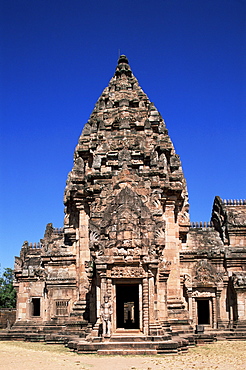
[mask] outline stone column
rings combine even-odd
[[[106,273],[102,273],[100,274],[101,278],[101,298],[100,296],[101,303],[101,305],[103,301],[104,303],[104,297],[107,293],[107,286]]]
[[[146,277],[144,278],[143,279],[143,331],[145,335],[148,335],[149,327],[149,301],[148,282],[148,278]]]
[[[198,320],[197,307],[197,302],[195,298],[196,297],[192,297],[192,314],[193,322],[196,326],[198,324]]]
[[[212,297],[212,326],[213,328],[217,328],[217,312],[216,297]]]
[[[111,292],[112,292],[111,298],[112,306],[112,332],[115,332],[117,326],[116,319],[117,315],[116,310],[116,285],[114,284],[112,284]]]
[[[143,329],[143,286],[141,282],[139,285],[139,317],[140,331],[144,330]]]
[[[180,286],[180,275],[179,252],[179,247],[180,245],[178,224],[175,220],[175,204],[176,198],[172,199],[169,198],[166,202],[165,211],[166,228],[165,233],[165,247],[164,254],[166,259],[171,262],[171,266],[170,275],[168,281],[167,288],[168,300],[175,302],[181,301]]]
[[[101,301],[101,290],[99,286],[96,286],[96,296],[97,312],[97,319],[101,318],[100,317],[100,313]]]
[[[192,324],[193,318],[193,304],[192,293],[192,289],[188,289],[187,293],[188,295],[188,302],[189,318],[189,319]]]
[[[154,294],[155,296],[154,287],[154,276],[152,272],[150,270],[149,272],[149,280],[148,278],[149,284],[149,324],[151,324],[155,323],[154,305]]]
[[[112,297],[112,280],[111,278],[107,278],[107,294],[111,300]]]
[[[89,217],[84,208],[80,208],[79,217],[79,236],[77,254],[77,275],[79,287],[79,301],[85,301],[87,292],[89,287],[88,282],[87,276],[85,270],[85,261],[90,261],[89,238]]]
[[[220,305],[221,289],[220,291],[217,287],[216,294],[216,307],[217,315],[216,326],[214,327],[218,328],[220,323],[221,323]]]
[[[237,299],[237,307],[238,321],[246,320],[246,305],[245,296],[246,288],[245,286],[241,288],[236,287]]]
[[[160,270],[159,273],[158,293],[157,308],[158,306],[158,320],[162,323],[164,323],[167,319],[167,280],[170,272],[169,270],[165,271],[166,270]]]

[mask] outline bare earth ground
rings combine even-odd
[[[0,369],[9,370],[17,369],[20,370],[80,370],[85,369],[106,370],[157,370],[166,369],[170,370],[209,369],[225,370],[223,369],[238,370],[242,370],[246,369],[246,341],[234,341],[228,342],[224,341],[212,344],[189,349],[188,353],[180,355],[135,356],[108,356],[86,355],[79,355],[71,352],[61,345],[47,345],[43,343],[17,342],[0,342]]]

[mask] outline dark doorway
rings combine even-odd
[[[210,323],[210,318],[209,305],[209,301],[208,299],[206,300],[197,300],[197,305],[198,321],[198,325],[209,325]]]
[[[32,298],[32,316],[40,316],[40,298]]]
[[[116,287],[116,310],[117,324],[117,328],[134,329],[139,329],[139,284],[131,284],[125,285],[117,284]]]

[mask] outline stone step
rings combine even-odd
[[[155,349],[113,349],[115,350],[101,349],[103,350],[98,350],[97,353],[99,355],[138,355],[155,355],[157,354],[157,350]]]
[[[122,335],[126,337],[127,336],[137,335],[140,336],[144,336],[143,332],[138,329],[116,329],[116,331],[112,334],[115,336],[120,336]]]
[[[25,340],[25,334],[17,333],[11,333],[11,334],[7,332],[1,332],[0,335],[0,341],[4,341],[13,340],[18,341],[18,340],[22,341],[20,340]]]
[[[194,337],[195,344],[199,345],[203,344],[214,343],[212,342],[216,341],[216,335],[212,334],[195,334]]]
[[[45,342],[45,335],[43,334],[26,334],[25,336],[25,340],[27,341],[34,342]]]
[[[225,335],[225,338],[229,340],[235,340],[233,339],[237,340],[237,339],[241,340],[245,340],[246,336],[246,332],[241,332],[243,333],[238,332],[236,333],[232,333]]]
[[[162,340],[166,341],[171,339],[171,335],[159,336],[143,336],[145,335],[139,336],[127,336],[113,335],[110,339],[109,341],[112,342],[143,342],[150,341],[148,342],[164,341]]]
[[[133,349],[138,348],[155,349],[158,344],[158,342],[147,342],[149,341],[143,342],[144,341],[138,342],[133,341],[129,342],[104,342],[91,344],[87,342],[78,342],[77,347],[79,350],[89,348],[89,347],[94,348],[100,349],[103,348],[112,350],[115,349],[125,349],[129,348]]]
[[[143,341],[137,342],[133,341],[121,342],[112,342],[108,341],[96,343],[91,343],[84,341],[74,341],[68,342],[67,347],[72,350],[78,353],[84,353],[113,354],[144,354],[171,353],[186,352],[188,349],[188,341],[180,339],[179,341],[175,341],[171,340],[167,341]]]
[[[16,327],[12,327],[11,329],[11,332],[16,333],[27,333],[25,334],[32,333],[39,333],[37,332],[48,333],[53,332],[55,333],[63,331],[66,328],[63,326],[43,327],[39,326],[40,327],[25,327],[20,326]]]

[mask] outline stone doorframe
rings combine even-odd
[[[134,279],[113,279],[112,284],[112,296],[111,294],[113,307],[112,322],[112,331],[113,333],[117,331],[117,319],[116,300],[116,286],[121,284],[122,285],[138,285],[139,287],[139,331],[143,332],[144,323],[143,322],[143,279],[139,279],[138,278]]]
[[[101,261],[97,261],[95,262],[98,279],[97,294],[97,321],[100,322],[101,301],[102,303],[105,295],[107,295],[112,303],[112,332],[116,331],[116,284],[139,284],[140,328],[144,335],[155,335],[162,332],[162,324],[166,322],[167,318],[167,281],[170,271],[169,264],[161,265],[159,269],[159,260],[153,260],[141,265],[139,264],[101,263]]]
[[[151,270],[138,265],[119,265],[97,264],[96,265],[98,276],[97,301],[97,320],[100,320],[101,302],[103,302],[104,296],[107,295],[110,299],[112,303],[112,333],[116,331],[116,284],[139,284],[139,300],[140,322],[140,329],[145,335],[149,335],[149,328],[151,323],[155,323],[155,316],[154,312],[155,308],[154,297],[154,275]]]
[[[192,314],[193,322],[196,326],[198,323],[198,314],[197,301],[201,299],[210,301],[209,302],[209,306],[210,324],[208,325],[216,330],[219,317],[219,310],[218,308],[216,290],[214,289],[197,288],[193,288],[192,295]]]

